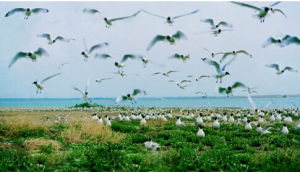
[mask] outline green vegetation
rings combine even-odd
[[[74,105],[75,108],[85,108],[98,107],[102,107],[102,105],[99,105],[95,103],[93,104],[91,104],[87,102],[83,103]]]
[[[288,135],[282,135],[274,129],[272,134],[261,136],[254,128],[251,132],[246,132],[243,125],[237,125],[221,124],[220,129],[214,129],[210,127],[203,127],[207,137],[201,138],[196,137],[196,133],[198,128],[194,126],[194,120],[182,120],[189,125],[181,128],[177,127],[174,120],[166,122],[147,120],[148,126],[141,127],[138,121],[125,122],[121,121],[113,121],[111,128],[103,127],[95,121],[88,120],[84,122],[79,121],[66,123],[43,125],[32,124],[28,126],[24,124],[13,123],[4,123],[0,124],[0,165],[1,171],[39,171],[43,170],[48,171],[52,171],[56,170],[63,171],[135,171],[299,171],[300,167],[300,132],[295,130],[292,125],[288,125],[290,132]],[[162,147],[157,151],[152,151],[145,148],[143,143],[149,139],[150,137]],[[275,124],[280,128],[283,124]]]

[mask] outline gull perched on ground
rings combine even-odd
[[[122,17],[109,19],[106,17],[104,18],[105,24],[106,22],[106,27],[108,28],[112,26],[112,23],[118,21],[126,19],[132,18],[136,16],[141,12],[139,11],[135,12],[133,15]]]
[[[201,21],[205,23],[209,23],[211,27],[212,30],[217,29],[221,26],[227,27],[231,28],[232,26],[232,25],[224,21],[221,21],[217,24],[215,24],[213,19],[209,18],[202,20]]]
[[[84,60],[87,60],[89,58],[89,54],[90,56],[93,52],[94,51],[97,49],[100,49],[104,47],[109,45],[109,44],[108,42],[104,42],[99,44],[97,44],[93,46],[89,49],[87,47],[85,42],[85,38],[83,41],[84,48],[85,50],[81,52],[81,54],[84,58]]]
[[[176,53],[171,56],[169,57],[175,59],[179,59],[183,61],[183,62],[187,62],[190,58],[189,55],[178,54]]]
[[[148,149],[155,150],[159,149],[159,147],[160,147],[158,143],[153,142],[152,139],[149,139],[149,141],[144,142],[145,147]]]
[[[169,77],[171,73],[177,72],[178,71],[171,70],[164,73],[158,72],[156,72],[151,75],[155,75],[162,74],[164,76]]]
[[[252,57],[252,55],[246,51],[244,50],[240,50],[236,51],[226,52],[222,53],[223,55],[220,61],[221,64],[226,58],[226,57],[231,55],[235,57],[234,58],[239,54],[244,54],[250,57],[251,59]]]
[[[291,44],[295,44],[300,45],[300,39],[298,37],[294,36],[287,35],[282,38],[276,38],[272,37],[268,38],[262,46],[264,48],[272,44],[277,45],[280,47],[283,47]]]
[[[6,13],[5,17],[8,17],[16,13],[23,13],[25,15],[24,19],[28,19],[31,14],[46,13],[50,12],[49,11],[48,9],[42,8],[36,8],[32,9],[28,8],[16,8]]]
[[[47,77],[44,79],[39,83],[38,81],[34,81],[33,83],[36,87],[37,89],[36,93],[39,94],[37,93],[41,93],[41,92],[44,88],[42,85],[44,82],[56,76],[61,74],[62,73],[58,73]]]
[[[186,39],[186,37],[184,33],[180,31],[177,31],[175,34],[170,36],[171,35],[158,35],[152,40],[147,49],[148,52],[157,42],[165,41],[164,42],[168,41],[166,42],[168,42],[172,45],[175,44],[176,40]]]
[[[232,86],[228,86],[227,88],[221,87],[220,86],[218,90],[220,94],[226,93],[227,97],[228,97],[230,93],[232,97],[233,93],[232,95],[233,88],[234,89],[242,87],[246,87],[245,86],[243,83],[239,82],[235,82]]]
[[[278,64],[269,64],[271,65],[266,65],[266,67],[270,68],[274,68],[276,70],[276,74],[279,75],[283,74],[285,71],[295,72],[299,72],[298,71],[288,66],[287,66],[281,70],[280,69]]]
[[[226,71],[225,73],[224,71],[227,65],[228,65],[232,62],[227,63],[224,65],[223,66],[221,70],[219,63],[216,62],[216,61],[204,59],[203,61],[210,65],[214,66],[217,72],[217,74],[212,76],[218,80],[216,81],[217,83],[219,79],[221,84],[222,82],[222,78],[226,76],[226,75],[230,75],[230,73]]]
[[[182,14],[177,16],[171,17],[170,16],[166,17],[152,13],[149,12],[143,9],[142,8],[142,12],[143,12],[150,15],[161,18],[165,20],[166,20],[167,23],[171,25],[174,23],[174,20],[182,17],[194,14],[198,12],[199,11],[198,9],[188,13]]]
[[[38,34],[37,36],[42,38],[46,38],[47,40],[49,45],[51,45],[55,43],[56,41],[60,41],[65,42],[75,41],[76,40],[72,38],[68,39],[65,38],[61,36],[57,36],[56,38],[52,40],[51,37],[51,35],[46,33],[42,33],[44,34]]]
[[[287,135],[289,132],[289,131],[286,124],[285,123],[281,131],[279,132],[282,134],[283,134]]]
[[[199,129],[196,135],[198,137],[205,137],[205,134],[201,126],[199,126]]]
[[[134,89],[132,93],[133,94],[128,94],[124,96],[124,95],[121,96],[116,99],[116,103],[118,103],[122,101],[131,101],[131,103],[135,103],[136,101],[136,97],[139,95],[147,95],[147,92],[143,90],[139,89]]]
[[[177,125],[175,126],[183,127],[181,126],[185,126],[185,125],[181,120],[179,116],[177,116],[177,120],[175,124]]]
[[[254,16],[257,17],[262,22],[264,22],[265,18],[266,17],[267,17],[270,11],[273,13],[278,12],[282,14],[282,15],[286,17],[286,16],[280,9],[276,9],[272,8],[274,6],[280,3],[281,2],[276,2],[272,4],[267,7],[259,7],[244,3],[236,2],[231,2],[237,5],[244,6],[242,7],[246,7],[256,10],[258,13]]]
[[[48,53],[42,48],[37,48],[39,49],[33,52],[34,53],[30,52],[18,52],[12,60],[9,65],[9,69],[18,59],[24,58],[28,58],[31,59],[34,63],[37,59],[37,57],[48,56]]]

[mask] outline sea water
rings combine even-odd
[[[89,99],[91,103],[95,103],[99,105],[108,106],[120,106],[143,107],[233,107],[248,108],[252,108],[255,106],[249,102],[247,97],[210,97],[206,98],[202,97],[166,97],[164,98],[138,98],[136,103],[124,102],[116,105],[115,98],[93,98]],[[68,107],[85,102],[79,98],[30,98],[6,99],[2,98],[0,101],[0,108],[9,108],[18,107],[22,108],[41,107]],[[300,107],[300,96],[287,97],[276,96],[272,97],[252,97],[254,103],[257,108],[293,108]]]

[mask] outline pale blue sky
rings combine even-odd
[[[199,76],[203,74],[213,75],[216,70],[201,61],[201,57],[210,57],[199,47],[205,47],[214,51],[228,51],[244,49],[253,54],[254,59],[250,59],[246,56],[240,56],[226,69],[231,73],[230,77],[225,78],[221,85],[226,87],[237,81],[241,82],[252,87],[258,87],[259,95],[272,94],[299,94],[300,74],[287,72],[281,76],[277,76],[274,71],[265,67],[266,64],[277,63],[283,67],[287,65],[300,70],[299,46],[294,45],[282,48],[275,47],[261,48],[262,43],[270,36],[283,36],[287,34],[299,36],[300,25],[299,14],[300,2],[283,2],[276,7],[282,9],[288,17],[287,19],[279,14],[273,15],[266,19],[265,24],[252,17],[255,11],[226,2],[0,2],[0,77],[1,81],[0,88],[0,98],[42,97],[80,97],[80,95],[71,88],[75,86],[84,89],[87,79],[90,79],[89,97],[114,97],[130,92],[135,88],[145,89],[150,97],[173,96],[195,96],[195,91],[203,91],[210,95],[215,96],[215,79],[205,79],[183,90],[179,89],[174,83],[169,83],[168,79],[183,80],[188,75]],[[105,41],[110,43],[109,47],[102,49],[102,53],[108,53],[116,57],[119,61],[124,54],[133,53],[146,55],[149,59],[167,66],[163,68],[150,64],[144,69],[140,61],[128,61],[124,70],[128,75],[123,78],[112,73],[116,71],[112,60],[103,60],[91,58],[88,62],[84,62],[80,53],[83,49],[82,38],[87,40],[88,46]],[[135,18],[114,23],[112,27],[107,30],[103,21],[104,16],[111,18],[125,16],[132,14],[141,8],[165,16],[173,16],[199,9],[197,14],[178,19],[172,27],[168,25],[161,19],[141,13]],[[51,56],[39,59],[34,63],[28,60],[18,60],[12,68],[8,70],[8,64],[18,51],[32,51],[42,46]],[[173,34],[178,30],[184,32],[188,39],[179,42],[172,46],[166,43],[158,43],[149,52],[145,50],[156,34]],[[224,20],[233,24],[234,30],[215,37],[209,34],[209,25],[199,21],[206,18],[213,18],[217,21]],[[7,18],[3,17],[6,12],[17,7],[44,7],[51,11],[47,14],[36,15],[24,20],[22,15],[17,14]],[[32,82],[37,79],[41,79],[58,72],[58,65],[65,62],[72,63],[61,69],[62,75],[45,82],[45,90],[39,95],[35,95],[35,88]],[[48,33],[76,39],[76,42],[68,43],[58,43],[51,46],[43,39],[36,37],[41,33]],[[191,59],[188,63],[167,59],[171,54],[176,53],[190,54]],[[150,75],[158,71],[164,72],[170,70],[176,70],[181,71],[168,78]],[[82,13],[83,8],[96,8],[101,12],[101,16],[93,16]],[[115,79],[104,82],[101,86],[94,82],[96,78],[112,77]],[[270,4],[272,2],[252,2],[251,4],[262,6]],[[238,90],[234,95],[241,95],[246,94]]]

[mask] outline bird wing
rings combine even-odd
[[[23,8],[16,8],[6,13],[5,17],[8,17],[14,14],[15,13],[20,12],[24,12],[27,10]]]
[[[52,75],[48,77],[47,77],[41,81],[41,85],[42,84],[46,81],[56,76],[61,74],[62,73],[58,73],[53,75]]]
[[[180,15],[173,17],[173,19],[175,19],[185,16],[194,14],[198,12],[200,10],[198,9],[196,10],[195,10],[191,12]]]
[[[207,77],[211,77],[207,75],[202,75],[197,79],[201,79]]]
[[[121,61],[121,62],[125,62],[127,59],[131,59],[142,58],[142,56],[138,55],[131,54],[127,54],[125,55],[124,55]]]
[[[282,14],[283,16],[287,17],[283,11],[279,9],[272,9],[272,11],[273,13],[278,12]]]
[[[177,54],[173,54],[173,55],[169,57],[172,58],[180,59],[182,57],[180,55],[176,53]]]
[[[282,2],[278,1],[274,3],[269,6],[270,7],[272,7]]]
[[[285,70],[292,72],[298,72],[298,71],[288,66],[287,66],[282,70],[286,71]]]
[[[17,53],[10,63],[8,67],[10,68],[19,58],[26,58],[28,54],[24,52],[20,52],[18,53]]]
[[[245,87],[245,85],[243,83],[239,82],[235,82],[232,86],[232,88]]]
[[[269,64],[271,65],[266,65],[266,67],[273,68],[277,71],[280,71],[279,66],[278,64]]]
[[[261,11],[261,8],[254,6],[249,4],[243,3],[232,1],[231,3],[245,7],[251,8],[258,11]]]
[[[44,56],[42,55],[48,56],[48,54],[45,49],[41,48],[37,48],[39,49],[33,53],[38,56]]]
[[[161,72],[156,72],[151,75],[154,75],[161,74]]]
[[[161,18],[165,19],[167,18],[156,14],[151,13],[143,9],[142,10],[143,12],[147,14]]]
[[[45,38],[49,41],[51,41],[51,37],[50,34],[45,33],[43,34],[39,34],[36,36],[40,37]]]
[[[79,92],[83,95],[84,95],[84,94],[81,90],[76,87],[73,87],[73,89]]]
[[[224,21],[220,21],[217,25],[222,26],[220,25],[227,27],[232,27],[232,25]]]
[[[246,51],[244,50],[240,50],[236,52],[238,53],[242,53],[248,55],[250,57],[252,57],[252,55]]]
[[[102,58],[106,59],[109,58],[113,58],[108,54],[97,54],[96,53],[95,58]]]
[[[225,64],[223,65],[222,70],[223,71],[224,71],[226,67],[232,63],[236,58],[237,57],[233,57],[232,59]]]
[[[159,41],[162,41],[166,40],[166,36],[161,35],[157,35],[151,42],[148,47],[147,50],[148,52],[152,47],[153,46]]]
[[[108,46],[110,44],[106,42],[103,43],[99,44],[97,44],[91,47],[88,53],[92,53],[95,49],[99,49],[105,46]]]
[[[183,84],[181,83],[187,82],[191,82],[191,80],[183,80],[179,83]]]
[[[30,11],[33,13],[38,13],[42,12],[43,13],[47,13],[50,11],[48,9],[42,8],[35,8]]]
[[[218,91],[221,95],[222,93],[226,92],[226,88],[220,87],[219,86]]]
[[[88,92],[88,89],[90,85],[90,79],[87,79],[87,84],[86,85],[85,92]]]
[[[57,36],[54,40],[56,41],[59,40],[65,42],[69,42],[71,40],[66,39],[61,36]]]
[[[171,71],[169,71],[165,74],[168,74],[173,73],[178,71],[169,70]]]
[[[205,63],[209,63],[207,64],[214,66],[216,69],[217,73],[221,73],[221,69],[219,64],[215,61],[211,60],[209,60]]]
[[[208,19],[202,20],[201,21],[205,23],[209,23],[212,27],[215,26],[214,23],[213,19],[209,18]]]
[[[132,15],[124,17],[117,18],[111,19],[108,21],[112,22],[125,19],[131,18],[136,16],[136,15],[140,13],[140,11],[138,11]]]
[[[300,39],[298,37],[295,36],[291,37],[290,37],[286,39],[285,38],[284,45],[288,45],[293,43],[300,44]]]
[[[232,54],[232,52],[228,52],[224,53],[220,61],[221,63],[225,60],[227,56]]]
[[[142,93],[142,90],[138,89],[134,89],[132,95],[135,96]]]
[[[96,9],[91,9],[85,8],[84,10],[83,8],[83,13],[87,13],[92,14],[99,13],[100,15],[100,12]]]
[[[186,39],[186,37],[184,33],[180,31],[178,31],[173,35],[171,36],[176,39],[182,39],[180,38]]]
[[[268,38],[262,46],[264,48],[270,45],[271,44],[278,42],[277,41],[275,38],[271,37],[269,38]]]

